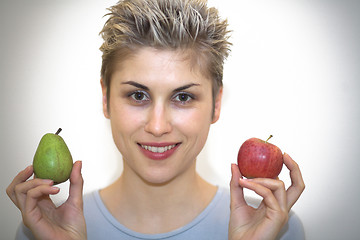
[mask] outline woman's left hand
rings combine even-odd
[[[231,201],[230,207],[231,211],[229,227],[229,240],[250,239],[275,239],[282,228],[288,219],[288,214],[291,208],[299,198],[305,187],[299,167],[295,161],[286,153],[284,155],[284,162],[286,166],[290,170],[291,186],[286,190],[283,182],[277,179],[260,178],[250,179],[243,179],[236,163],[232,165],[232,178],[230,183]],[[263,200],[258,208],[253,208],[247,204],[244,197],[243,188],[249,189],[255,192],[263,198]]]

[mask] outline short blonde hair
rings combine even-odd
[[[109,96],[110,81],[116,64],[130,54],[134,54],[139,47],[151,47],[159,49],[172,50],[190,50],[198,66],[205,62],[205,69],[201,69],[213,80],[213,97],[214,99],[222,85],[224,60],[226,59],[230,51],[229,33],[227,20],[222,20],[219,15],[217,9],[207,7],[206,0],[120,0],[117,4],[109,8],[110,13],[105,16],[109,17],[100,33],[104,41],[100,49],[103,53],[102,60],[101,76],[107,90],[107,96],[109,100]]]

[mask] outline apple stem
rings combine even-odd
[[[269,139],[273,137],[273,135],[268,136],[270,137],[264,142],[267,143]]]
[[[58,135],[62,130],[60,127],[55,134]]]

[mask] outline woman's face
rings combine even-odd
[[[112,75],[109,102],[106,98],[106,89],[103,84],[103,107],[105,116],[110,119],[114,142],[121,153],[124,161],[124,174],[134,173],[147,182],[155,184],[165,183],[195,168],[195,161],[206,141],[211,123],[216,122],[219,117],[222,91],[218,95],[215,101],[214,116],[212,112],[213,105],[211,80],[202,75],[198,69],[190,65],[191,61],[186,60],[184,53],[176,51],[158,50],[151,48],[142,48],[134,55],[121,62]],[[106,109],[109,103],[109,113]]]

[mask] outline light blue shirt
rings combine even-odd
[[[229,189],[219,187],[215,196],[209,205],[194,219],[189,223],[182,227],[166,233],[156,234],[144,234],[133,231],[127,228],[116,220],[107,209],[100,197],[99,191],[95,191],[84,196],[84,211],[87,227],[87,236],[89,240],[115,239],[128,240],[161,240],[165,239],[172,240],[224,240],[228,239],[228,229],[230,213],[230,196]],[[284,240],[301,240],[305,239],[303,226],[299,218],[291,210],[288,222],[279,234],[279,239]],[[16,239],[33,239],[30,231],[21,223],[17,233]],[[257,205],[250,199],[249,205]]]

